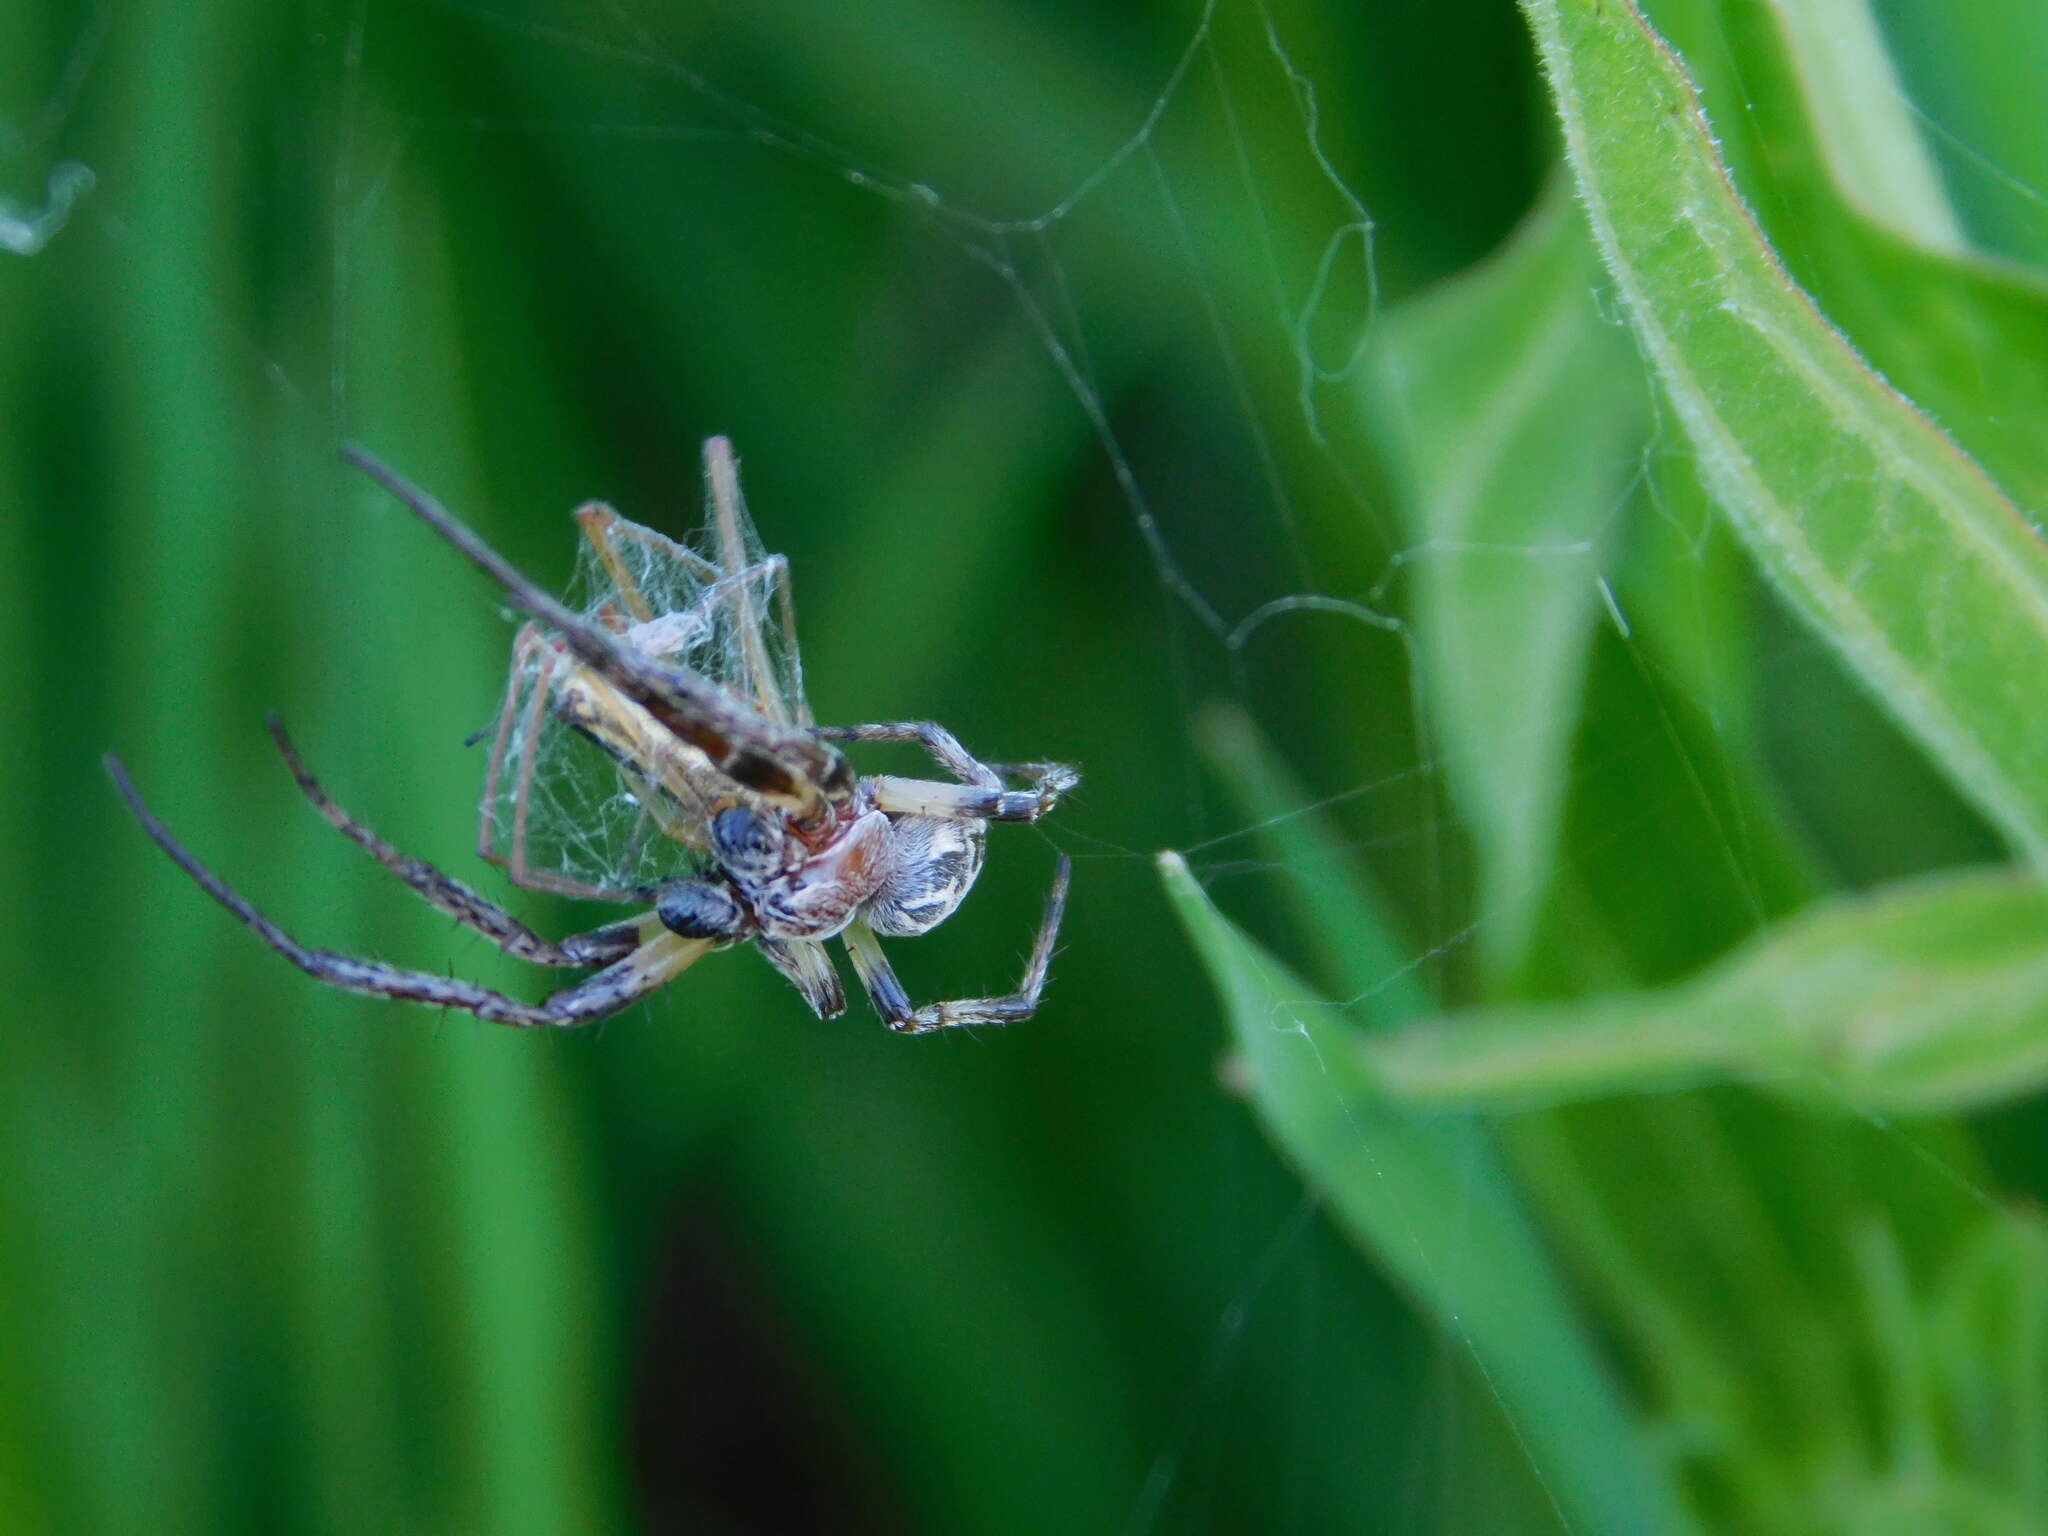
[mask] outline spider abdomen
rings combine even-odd
[[[944,921],[962,903],[978,876],[986,846],[985,823],[905,814],[893,820],[894,857],[888,878],[867,902],[860,915],[877,934],[893,937],[917,937]]]

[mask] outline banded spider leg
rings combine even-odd
[[[1033,947],[1016,990],[1006,996],[951,1000],[914,1007],[882,950],[873,930],[863,921],[855,921],[842,933],[844,944],[873,1006],[891,1031],[904,1034],[924,1034],[947,1028],[981,1024],[1006,1024],[1027,1020],[1034,1014],[1048,974],[1062,920],[1072,863],[1063,853],[1060,858]]]
[[[862,781],[876,808],[896,817],[968,824],[972,830],[961,838],[962,859],[971,861],[965,879],[971,880],[980,858],[983,823],[993,820],[1031,822],[1046,814],[1079,779],[1074,769],[1056,764],[994,765],[975,759],[950,731],[932,721],[820,728],[819,735],[835,742],[915,742],[960,783],[875,775]],[[1029,959],[1016,990],[1006,996],[956,1000],[913,1006],[882,950],[873,924],[857,919],[843,934],[845,946],[876,1010],[894,1032],[914,1034],[979,1023],[1011,1023],[1032,1016],[1046,978],[1063,915],[1070,874],[1070,860],[1062,854]],[[1030,788],[1012,790],[1005,786],[1005,774],[1029,780]],[[923,931],[914,921],[895,930],[907,934]]]
[[[189,877],[283,957],[315,979],[349,991],[397,1000],[462,1009],[490,1022],[520,1027],[574,1027],[615,1014],[673,979],[714,946],[708,941],[681,938],[665,929],[651,913],[550,944],[484,898],[423,861],[408,859],[336,805],[305,769],[280,727],[273,727],[279,746],[309,800],[322,815],[432,904],[517,957],[543,964],[603,968],[533,1004],[463,979],[391,965],[301,944],[180,844],[148,807],[118,758],[109,753],[104,766],[142,828]]]

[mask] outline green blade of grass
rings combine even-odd
[[[1567,150],[1599,247],[1625,300],[1631,324],[1697,454],[1705,483],[1793,608],[1843,654],[1849,667],[2019,851],[2048,866],[2048,721],[2034,705],[2035,680],[2048,673],[2048,555],[2031,525],[1966,455],[1858,357],[1787,274],[1732,186],[1683,67],[1634,6],[1614,0],[1523,0],[1563,123]]]
[[[1650,1469],[1614,1385],[1574,1316],[1551,1264],[1510,1190],[1491,1142],[1477,1126],[1416,1115],[1383,1094],[1335,1013],[1222,916],[1176,853],[1159,857],[1167,892],[1215,986],[1246,1069],[1252,1101],[1271,1138],[1311,1185],[1327,1195],[1338,1221],[1469,1354],[1566,1524],[1573,1529],[1646,1532],[1680,1527],[1668,1493]]]
[[[1776,926],[1707,971],[1672,988],[1608,994],[1569,1002],[1472,1010],[1368,1044],[1371,1062],[1393,1093],[1415,1101],[1520,1108],[1730,1077],[1907,1113],[1969,1108],[2037,1091],[2048,1079],[2048,896],[2029,877],[2001,871],[1932,878],[1825,905]]]

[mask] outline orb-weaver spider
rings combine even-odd
[[[355,445],[342,452],[494,580],[530,621],[519,630],[486,773],[478,851],[521,887],[647,907],[640,915],[551,942],[439,868],[401,854],[329,798],[274,719],[271,731],[299,786],[321,815],[431,903],[519,959],[595,973],[532,1004],[465,980],[303,946],[187,851],[147,807],[117,758],[106,766],[143,828],[190,877],[295,965],[324,983],[376,996],[467,1010],[492,1023],[574,1027],[611,1015],[669,982],[713,948],[751,940],[823,1018],[843,1012],[846,998],[824,943],[840,938],[873,1005],[891,1030],[909,1034],[1031,1017],[1045,982],[1066,898],[1070,864],[1062,855],[1019,987],[1008,995],[912,1005],[878,939],[919,935],[942,923],[963,901],[983,862],[988,821],[1035,821],[1080,779],[1060,764],[997,765],[976,760],[944,727],[925,722],[818,728],[801,691],[784,558],[761,554],[747,521],[730,443],[714,437],[703,448],[711,505],[705,551],[691,550],[594,503],[576,514],[594,561],[595,596],[579,613],[536,586],[423,491]],[[631,826],[621,852],[593,872],[529,857],[549,758],[572,742],[604,754],[613,783],[594,814]],[[837,744],[899,741],[920,744],[956,782],[856,775]]]

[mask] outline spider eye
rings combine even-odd
[[[691,880],[672,883],[658,895],[656,907],[657,918],[671,931],[686,938],[727,939],[738,937],[748,923],[747,913],[730,888],[721,883],[703,880]]]
[[[769,816],[745,807],[735,806],[722,811],[712,818],[709,830],[711,845],[721,865],[741,880],[764,879],[778,872],[781,866],[783,841],[780,829]]]

